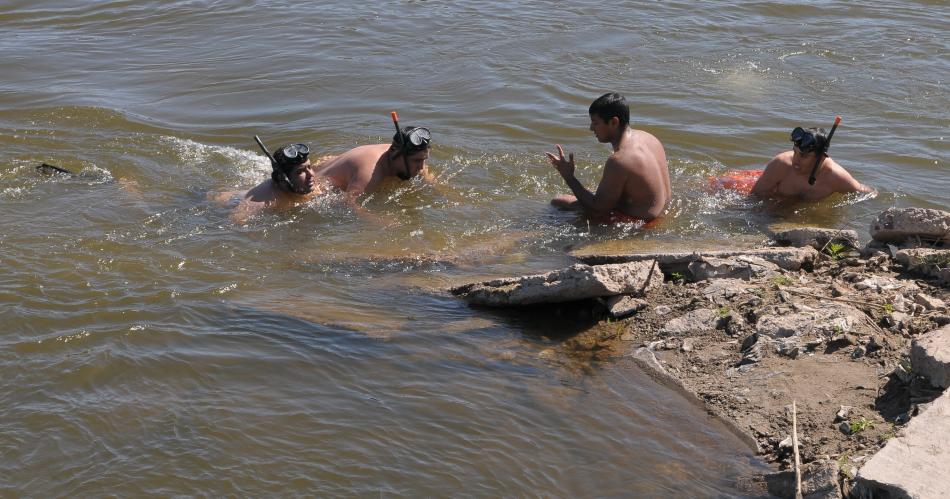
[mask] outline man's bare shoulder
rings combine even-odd
[[[270,203],[275,201],[278,196],[278,192],[272,180],[266,180],[248,191],[244,196],[244,200],[248,202],[259,203]]]

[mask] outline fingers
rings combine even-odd
[[[556,162],[559,159],[551,153],[549,152],[545,152],[546,155],[552,163],[552,164]]]
[[[574,154],[572,153],[570,153],[569,158],[569,162],[572,164],[574,164]]]
[[[556,147],[559,153],[560,159],[564,160],[564,153],[563,149],[560,144],[556,144]]]

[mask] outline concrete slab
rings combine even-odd
[[[950,324],[920,337],[914,340],[911,350],[911,363],[913,372],[927,378],[933,386],[943,388],[950,388]]]
[[[811,265],[819,255],[816,249],[809,247],[802,248],[770,248],[739,250],[707,250],[664,252],[653,252],[618,254],[609,253],[603,254],[596,254],[577,251],[570,255],[589,265],[656,260],[665,273],[676,272],[687,272],[690,263],[708,258],[758,257],[775,264],[785,270],[796,271]]]
[[[500,279],[468,284],[450,289],[450,292],[472,304],[488,306],[516,306],[546,303],[560,303],[623,294],[642,296],[646,291],[660,286],[663,282],[663,275],[653,260],[627,263],[591,266],[579,264],[563,269],[542,274]]]
[[[941,498],[950,496],[950,393],[945,392],[924,412],[911,420],[899,437],[892,439],[859,470],[851,497],[923,498]]]
[[[920,238],[925,241],[939,241],[950,244],[950,212],[940,210],[919,208],[889,208],[880,214],[876,220],[871,224],[870,233],[873,239],[878,241],[899,243],[911,238]]]
[[[851,248],[860,248],[857,231],[804,226],[798,226],[791,224],[784,223],[769,225],[772,239],[782,245],[797,247],[811,246],[819,251],[831,242],[836,242],[845,244]]]

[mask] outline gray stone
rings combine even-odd
[[[769,248],[746,250],[679,252],[615,254],[589,254],[571,253],[574,257],[585,263],[593,265],[610,263],[614,263],[656,260],[665,273],[678,272],[685,272],[690,263],[705,257],[722,258],[729,258],[743,256],[751,256],[758,257],[775,264],[784,270],[797,271],[803,267],[812,265],[818,257],[818,252],[812,247],[803,248]]]
[[[756,330],[759,334],[773,338],[780,338],[804,335],[829,337],[840,334],[858,331],[866,327],[866,320],[863,313],[853,307],[837,303],[826,303],[817,309],[784,315],[767,315],[760,318],[756,325]]]
[[[608,310],[610,316],[616,318],[624,317],[630,315],[646,308],[648,304],[645,300],[626,295],[619,295],[608,298],[606,303]]]
[[[923,293],[918,293],[915,298],[915,302],[919,304],[924,306],[928,310],[936,310],[934,309],[942,310],[946,310],[946,305],[944,301],[934,297],[927,295]]]
[[[850,424],[848,421],[844,421],[840,423],[838,427],[841,432],[846,435],[850,435],[852,433]]]
[[[851,358],[854,359],[858,359],[865,356],[867,352],[867,349],[863,346],[859,345],[854,348],[854,349],[851,354]]]
[[[672,312],[672,308],[666,305],[660,305],[655,308],[655,313],[659,316],[663,316],[668,314]]]
[[[704,257],[688,264],[688,271],[693,281],[702,281],[717,278],[739,279],[748,281],[755,277],[766,277],[776,274],[779,268],[777,265],[757,256],[739,256],[730,258]]]
[[[843,496],[837,479],[840,472],[837,462],[828,459],[824,460],[817,460],[802,466],[802,499],[837,499]],[[773,495],[785,499],[791,499],[795,497],[795,471],[782,471],[765,475],[765,480],[768,492]]]
[[[914,340],[911,349],[911,365],[914,373],[923,376],[928,379],[933,386],[943,388],[950,387],[950,326],[945,326],[933,331]]]
[[[694,350],[695,346],[696,338],[686,338],[682,340],[682,344],[680,348],[682,352],[688,353]]]
[[[777,224],[769,227],[772,239],[780,244],[797,247],[804,247],[809,246],[819,250],[823,249],[831,242],[844,244],[851,248],[859,248],[858,235],[856,231],[814,227],[796,227],[785,224]]]
[[[854,407],[850,406],[841,405],[839,410],[836,414],[835,418],[835,422],[840,422],[846,420],[850,414]]]
[[[913,418],[897,438],[893,438],[859,470],[852,496],[859,497],[896,497],[929,498],[946,497],[950,488],[950,392],[945,392],[924,412]]]
[[[889,291],[899,290],[910,293],[916,293],[920,289],[913,281],[909,281],[883,276],[871,276],[855,283],[854,287],[859,290],[868,290],[875,291],[879,293]]]
[[[574,301],[591,298],[624,294],[640,296],[647,291],[662,285],[663,276],[654,262],[646,261],[629,263],[591,266],[582,264],[577,264],[567,268],[542,274],[500,279],[468,284],[450,289],[451,293],[464,299],[471,304],[493,306],[513,306],[544,303],[554,303]]]
[[[916,248],[897,251],[895,256],[896,260],[904,266],[908,271],[935,278],[942,284],[946,285],[950,285],[950,250],[942,249]]]
[[[660,331],[661,334],[678,336],[692,333],[696,333],[715,329],[715,322],[718,315],[716,310],[708,309],[699,309],[688,312],[682,316],[671,319]]]
[[[899,243],[904,242],[908,239],[919,238],[928,241],[941,241],[950,243],[950,212],[932,209],[914,208],[890,208],[881,213],[871,225],[870,232],[873,239],[878,241]]]
[[[706,298],[712,301],[727,299],[731,299],[744,293],[748,292],[749,284],[741,279],[712,279],[706,287],[701,290],[702,295]]]
[[[796,337],[788,337],[786,338],[779,338],[770,340],[770,343],[774,352],[781,355],[794,359],[798,357],[800,353],[800,346]]]
[[[654,371],[663,375],[668,374],[666,370],[658,360],[653,352],[648,348],[640,347],[631,355],[636,362],[643,368],[649,371]]]

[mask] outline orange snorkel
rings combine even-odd
[[[835,121],[828,135],[824,145],[821,150],[817,152],[816,162],[809,176],[808,181],[809,185],[814,185],[816,181],[816,177],[817,171],[825,156],[830,145],[831,141],[836,129],[841,121],[841,117],[836,115]]]

